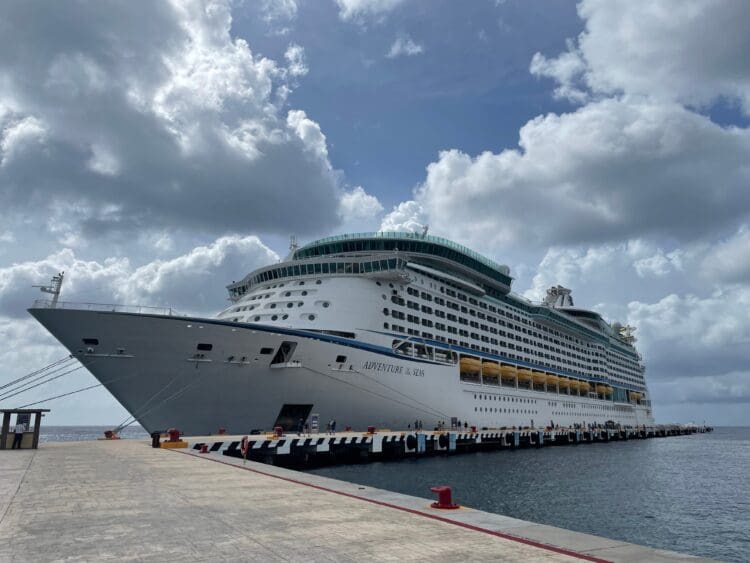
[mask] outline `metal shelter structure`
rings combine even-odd
[[[10,423],[12,415],[21,415],[21,418],[26,418],[30,421],[31,415],[35,415],[33,429],[25,431],[21,447],[23,449],[38,449],[41,420],[43,413],[50,412],[50,409],[0,409],[0,414],[2,414],[2,426],[0,432],[0,450],[10,449],[13,439],[13,432],[10,431]]]

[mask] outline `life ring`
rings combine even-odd
[[[248,436],[244,436],[241,441],[240,448],[242,456],[244,457],[247,455],[249,447],[249,443]]]

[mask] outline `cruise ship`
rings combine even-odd
[[[570,290],[560,286],[550,288],[544,301],[538,304],[512,293],[510,269],[452,241],[422,233],[378,232],[339,235],[292,247],[286,260],[256,270],[227,286],[230,305],[213,318],[184,316],[168,310],[105,305],[83,305],[58,301],[59,285],[53,299],[37,301],[29,312],[67,348],[149,432],[175,427],[188,434],[245,433],[281,426],[290,430],[302,421],[336,421],[338,428],[364,429],[369,426],[396,429],[458,425],[492,429],[607,424],[634,426],[654,423],[641,357],[634,346],[633,328],[607,322],[596,312],[574,306]]]

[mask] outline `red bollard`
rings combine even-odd
[[[279,437],[279,438],[283,436],[283,427],[279,426],[275,426],[277,427],[274,427],[274,433],[275,437]]]
[[[201,454],[205,454],[209,453],[207,444],[202,444],[201,447],[200,452]]]
[[[374,434],[376,431],[376,427],[373,425],[371,425],[367,427],[367,433],[372,434]]]
[[[167,434],[169,435],[169,441],[172,442],[176,442],[180,440],[180,431],[175,428],[171,428],[167,430]]]
[[[226,428],[224,427],[220,427],[218,431],[219,436],[220,435],[224,435],[226,432]]]
[[[438,509],[457,509],[461,506],[452,502],[452,491],[450,486],[437,486],[431,488],[431,491],[438,494],[438,501],[431,504],[430,507]]]

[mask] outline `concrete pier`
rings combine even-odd
[[[182,438],[187,444],[163,443],[176,446],[186,445],[195,450],[205,447],[211,452],[217,452],[234,457],[244,457],[249,460],[296,469],[341,463],[353,463],[433,455],[450,455],[480,451],[589,444],[686,435],[711,431],[708,427],[670,425],[629,428],[591,428],[503,429],[420,431],[375,430],[371,432],[351,432],[303,434],[291,433],[278,435],[271,433],[244,436],[248,443],[247,452],[243,453],[241,447],[243,436],[225,435]]]
[[[145,442],[126,440],[45,444],[37,451],[7,451],[0,455],[0,561],[118,560],[133,561],[365,561],[572,561],[677,561],[695,558],[469,509],[442,511],[429,508],[430,499],[413,497],[238,459],[216,453],[201,454],[194,450],[153,449]]]

